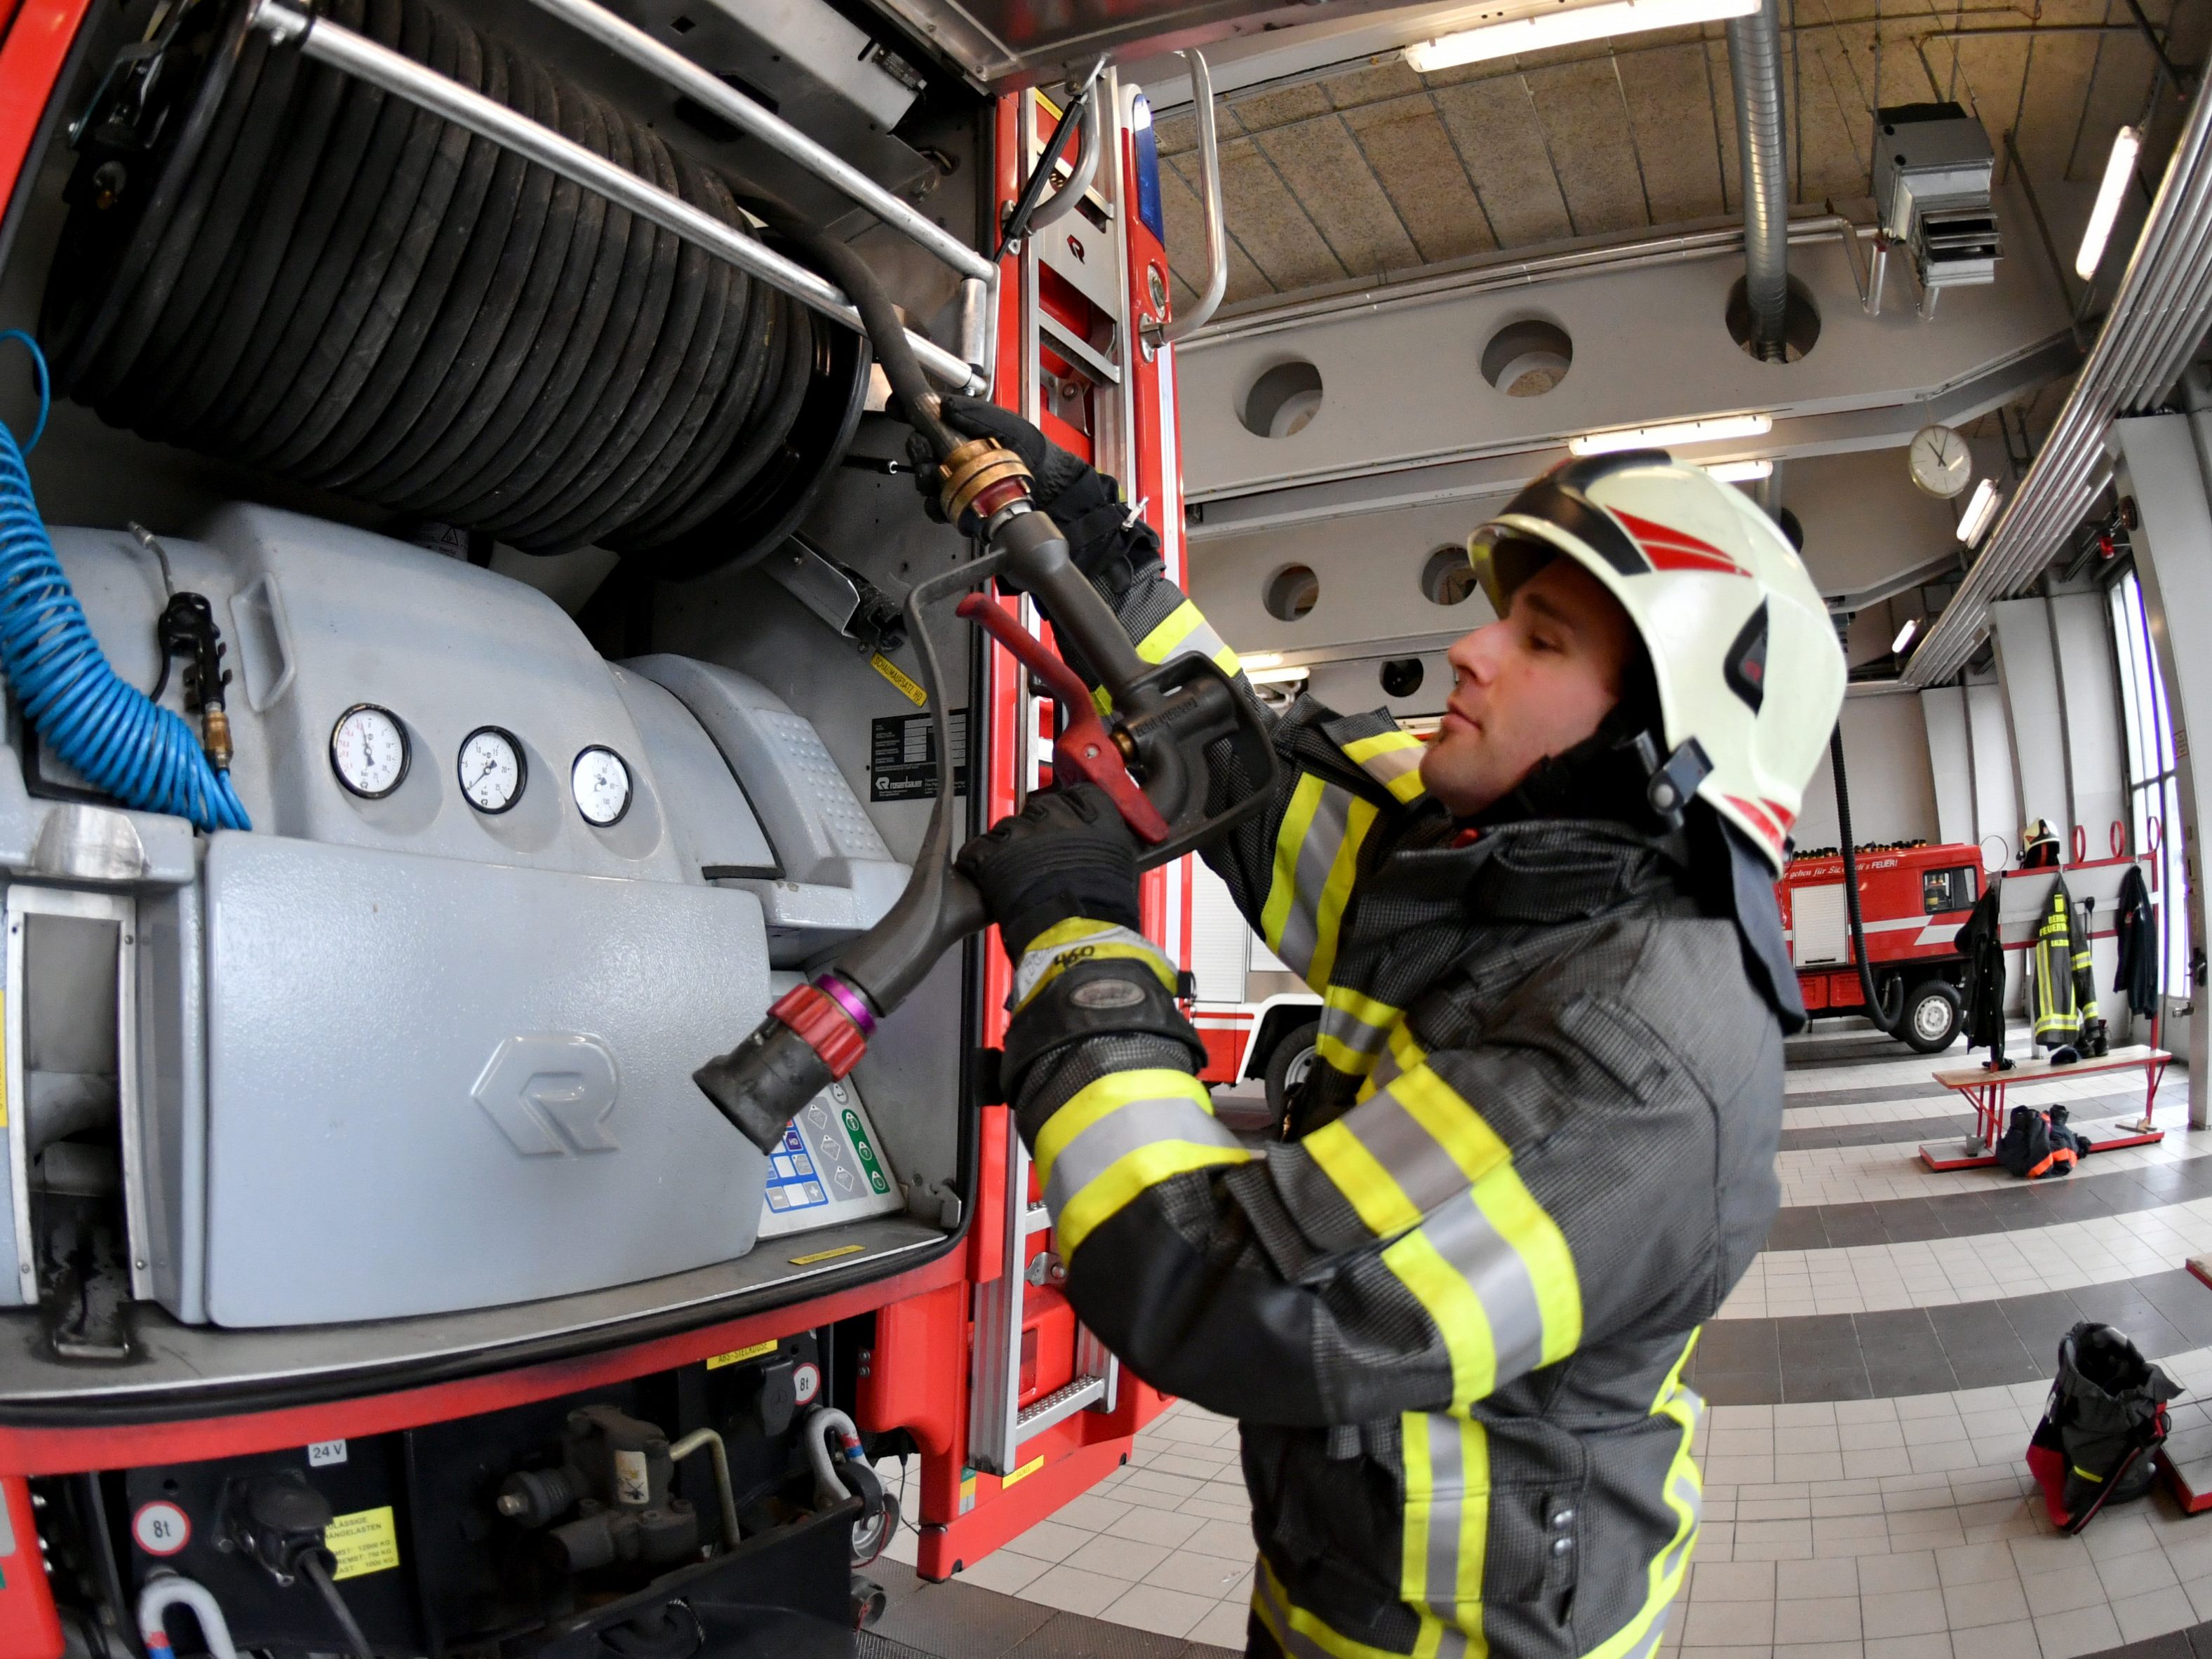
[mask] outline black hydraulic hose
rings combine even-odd
[[[1868,1018],[1885,1036],[1898,1036],[1904,1012],[1903,981],[1895,981],[1896,997],[1893,1006],[1879,1000],[1867,953],[1859,891],[1856,849],[1850,819],[1845,763],[1839,721],[1830,735],[1830,755],[1844,864],[1844,888],[1851,942]]]
[[[906,337],[904,322],[865,260],[848,245],[807,233],[798,239],[811,258],[844,290],[862,318],[879,362],[914,427],[927,437],[941,461],[966,441],[941,420],[939,395],[932,388]]]

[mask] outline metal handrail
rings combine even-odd
[[[965,276],[988,283],[996,269],[988,258],[833,153],[738,90],[592,0],[530,0],[532,4],[582,33],[847,195],[880,220]]]
[[[2051,432],[1951,601],[1907,662],[1901,677],[1917,687],[1942,684],[1964,666],[1987,631],[1987,607],[2033,576],[2111,481],[2106,441],[2112,419],[2154,401],[2178,377],[2212,313],[2212,93],[2199,90],[2101,330]]]
[[[294,44],[304,55],[370,84],[528,158],[688,241],[817,311],[865,333],[863,319],[841,289],[752,237],[523,115],[365,37],[276,0],[257,0],[250,21],[279,45]],[[988,385],[982,369],[909,330],[908,338],[925,369],[949,387],[982,390]]]
[[[1206,231],[1206,279],[1193,307],[1157,327],[1156,340],[1160,343],[1173,344],[1208,323],[1224,296],[1228,271],[1220,166],[1211,75],[1201,52],[1191,48],[1180,53],[1190,69],[1200,165],[1201,208]]]
[[[1095,178],[1103,143],[1104,102],[1097,85],[1107,61],[1102,57],[1076,94],[1083,102],[1078,153],[1065,182],[1031,211],[1026,234],[1030,235],[1073,210],[1090,188]]]

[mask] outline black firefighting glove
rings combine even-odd
[[[979,887],[1011,959],[1018,962],[1031,941],[1060,922],[1079,915],[1138,930],[1140,927],[1135,841],[1102,788],[1085,782],[1070,789],[1054,788],[1033,794],[1020,814],[1004,818],[990,831],[969,842],[956,859],[956,866]]]
[[[1068,541],[1072,560],[1111,603],[1142,577],[1162,568],[1158,536],[1121,500],[1116,482],[1052,442],[1027,421],[986,399],[947,393],[941,402],[945,422],[969,437],[994,437],[1014,451],[1032,472],[1035,503],[1051,516]],[[926,439],[917,432],[908,441],[908,458],[930,517],[943,521],[937,457]],[[1012,592],[1019,589],[1002,578],[1001,586]]]

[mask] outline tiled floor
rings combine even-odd
[[[2021,1461],[2063,1330],[2082,1317],[2118,1324],[2168,1368],[2187,1390],[2174,1409],[2174,1447],[2212,1455],[2212,1292],[2181,1268],[2185,1256],[2212,1253],[2212,1133],[2185,1130],[2186,1078],[2174,1072],[2159,1097],[2163,1145],[2095,1156],[2070,1180],[2024,1184],[1995,1171],[1927,1172],[1914,1155],[1920,1141],[1958,1138],[1968,1115],[1929,1074],[1972,1062],[1962,1048],[1934,1060],[1860,1033],[1828,1028],[1793,1043],[1781,1164],[1784,1206],[1763,1253],[1703,1337],[1691,1376],[1712,1404],[1698,1437],[1706,1492],[1705,1522],[1662,1651],[1686,1659],[2212,1659],[2212,1515],[2185,1517],[2164,1493],[2099,1519],[2077,1540],[2056,1535]],[[1131,1462],[1094,1491],[962,1574],[962,1584],[1010,1597],[1028,1645],[994,1647],[1011,1658],[1103,1650],[1095,1621],[1158,1634],[1159,1655],[1198,1659],[1242,1647],[1253,1548],[1232,1423],[1181,1404],[1140,1436]],[[2078,1127],[2137,1112],[2142,1096],[2105,1076],[2016,1091],[2016,1103],[2068,1103]],[[890,1553],[911,1560],[910,1535]]]

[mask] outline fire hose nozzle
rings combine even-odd
[[[763,1153],[772,1153],[781,1143],[787,1126],[813,1097],[851,1072],[863,1054],[875,1021],[860,994],[829,975],[818,983],[798,987],[780,998],[760,1024],[734,1049],[695,1070],[693,1079],[713,1104]]]

